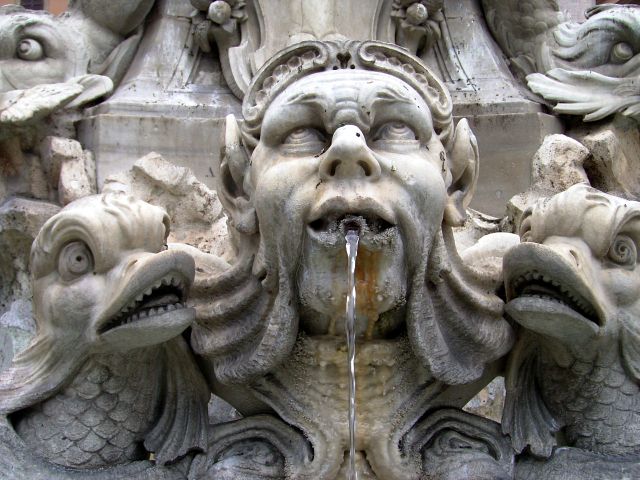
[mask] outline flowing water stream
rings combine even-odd
[[[348,349],[349,400],[348,407],[349,439],[349,453],[348,480],[357,480],[357,475],[355,465],[355,441],[356,415],[355,396],[356,392],[355,363],[355,343],[356,339],[355,326],[356,289],[355,274],[356,261],[359,238],[358,232],[350,229],[345,236],[346,242],[346,248],[348,259],[348,287],[346,305],[346,317],[345,326]]]

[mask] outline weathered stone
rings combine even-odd
[[[583,127],[575,130],[570,134],[587,147],[591,155],[585,162],[584,166],[592,186],[601,190],[631,198],[640,198],[640,164],[637,160],[637,153],[640,149],[640,135],[637,124],[634,120],[626,119],[620,116],[616,116],[613,121],[589,128]]]
[[[33,320],[31,302],[22,299],[18,299],[11,304],[9,309],[4,314],[0,315],[0,345],[0,371],[5,369],[11,362],[15,355],[25,349],[35,333],[36,327]]]
[[[579,183],[589,184],[589,178],[585,170],[585,163],[590,159],[590,152],[586,147],[577,141],[564,135],[551,135],[546,137],[532,160],[532,176],[531,187],[524,193],[512,197],[507,204],[507,216],[513,226],[514,231],[518,230],[523,212],[540,198],[550,196],[563,191],[573,185]]]
[[[67,161],[79,160],[82,161],[83,157],[83,150],[81,145],[78,141],[71,139],[52,136],[47,136],[42,142],[40,146],[40,156],[50,184],[54,185],[58,185],[63,164]]]
[[[640,373],[639,338],[637,320],[640,313],[640,272],[637,268],[638,256],[634,238],[640,234],[640,203],[608,195],[585,185],[576,185],[535,206],[522,220],[521,235],[525,241],[510,251],[503,260],[507,300],[506,311],[522,328],[520,338],[510,357],[506,380],[506,399],[502,430],[511,436],[516,452],[523,452],[525,448],[535,457],[552,457],[554,446],[567,446],[600,454],[604,465],[615,457],[637,455],[640,443],[637,433],[640,428],[640,389],[637,384]]]
[[[104,191],[124,189],[149,203],[163,207],[172,219],[171,233],[168,241],[189,244],[202,251],[220,256],[233,256],[234,252],[230,247],[227,236],[226,219],[216,192],[199,182],[189,169],[169,163],[156,153],[151,153],[137,161],[129,171],[114,175],[105,180]]]
[[[119,193],[85,197],[70,204],[46,222],[35,239],[32,249],[31,273],[36,334],[25,351],[16,356],[0,378],[0,414],[20,413],[14,429],[31,451],[55,464],[77,469],[95,469],[145,460],[154,451],[158,464],[164,465],[206,445],[207,406],[209,391],[180,335],[194,319],[194,310],[186,307],[186,294],[194,275],[194,260],[185,253],[163,249],[169,219],[163,210]],[[15,302],[11,311],[2,317],[1,339],[6,328],[25,325],[26,321],[12,312],[20,307]],[[123,415],[116,419],[116,429],[104,410],[120,400]],[[110,377],[121,377],[124,388],[115,395],[105,389]],[[121,448],[118,456],[111,449],[112,445]],[[145,440],[146,452],[141,447],[140,440]],[[18,315],[27,313],[23,307]],[[99,384],[93,380],[103,377]]]
[[[640,166],[634,161],[640,142],[636,124],[620,117],[585,129],[553,112],[581,113],[590,121],[616,112],[637,119],[635,36],[640,29],[640,8],[598,6],[582,25],[569,22],[563,11],[591,5],[594,1],[352,0],[324,5],[306,1],[220,0],[75,0],[59,18],[11,7],[0,10],[0,43],[9,55],[0,60],[0,199],[12,199],[0,211],[0,364],[12,362],[0,377],[0,476],[17,480],[267,478],[329,480],[350,476],[396,480],[420,478],[585,478],[585,471],[615,479],[637,470],[639,420],[637,298],[638,204],[573,184],[592,184],[630,199],[640,195]],[[487,28],[492,28],[516,72],[542,71],[545,77],[530,77],[532,87],[560,104],[551,112],[515,81]],[[24,205],[17,195],[69,204],[40,230],[38,202]],[[188,309],[184,297],[194,272]],[[504,374],[508,396],[502,412]],[[32,25],[48,32],[30,36]],[[91,196],[98,182],[104,195]],[[500,219],[509,197],[508,218]]]
[[[63,206],[79,198],[96,193],[95,174],[87,170],[95,166],[92,160],[92,156],[90,152],[83,152],[82,156],[78,158],[68,159],[61,164],[58,186],[59,201]]]
[[[0,202],[3,202],[13,196],[22,196],[42,200],[50,200],[54,196],[41,163],[39,156],[21,152],[19,156],[20,160],[15,169],[5,169],[0,176]]]
[[[534,92],[555,105],[553,110],[558,113],[583,116],[585,122],[596,121],[617,113],[640,121],[638,96],[633,85],[638,72],[637,53],[632,46],[634,37],[640,25],[640,9],[635,5],[603,5],[593,6],[585,11],[586,22],[578,23],[571,20],[562,9],[562,2],[547,2],[534,5],[529,2],[482,0],[488,23],[494,36],[509,59],[512,70]],[[594,2],[581,2],[584,9]]]
[[[562,126],[559,120],[555,117],[534,111],[522,113],[518,112],[502,114],[499,107],[494,113],[487,105],[487,114],[469,114],[470,126],[477,135],[481,159],[481,165],[477,189],[470,207],[485,213],[501,218],[505,213],[505,203],[514,196],[530,188],[532,184],[532,159],[546,136],[562,133]]]
[[[31,245],[38,232],[47,219],[59,211],[59,206],[50,203],[13,197],[0,206],[0,314],[4,313],[16,299],[31,300],[31,288],[29,276],[29,258]]]
[[[545,138],[541,146],[534,156],[532,162],[532,187],[542,195],[552,195],[563,191],[577,183],[587,183],[588,179],[584,169],[584,164],[589,155],[589,150],[578,142],[564,135],[550,135]]]
[[[432,432],[415,425],[434,403],[460,408],[497,373],[491,365],[509,348],[513,333],[501,314],[497,279],[482,278],[459,259],[450,227],[463,225],[478,171],[478,145],[465,119],[454,125],[447,88],[425,66],[399,48],[380,43],[306,42],[272,58],[253,83],[243,102],[244,123],[240,127],[232,115],[227,118],[222,156],[214,167],[220,199],[227,213],[238,256],[219,272],[196,256],[199,270],[191,294],[199,315],[192,334],[193,349],[203,356],[215,393],[246,414],[241,424],[258,426],[258,417],[246,407],[252,398],[261,400],[281,418],[289,418],[306,436],[314,458],[298,455],[297,464],[288,464],[288,478],[334,478],[348,460],[343,452],[349,449],[350,428],[347,416],[349,373],[344,337],[344,307],[347,294],[345,233],[355,229],[360,237],[355,289],[361,306],[353,319],[359,353],[354,361],[357,398],[356,449],[369,465],[360,464],[358,474],[387,478],[417,478],[425,471],[421,445],[430,442]],[[209,451],[209,462],[239,473],[259,459],[214,457],[230,441],[239,451],[256,452],[264,442],[246,437],[255,430],[247,429],[243,436],[221,437]],[[500,445],[499,451],[511,452],[508,443],[493,425],[468,457],[472,458],[487,445]],[[441,470],[454,474],[461,464],[443,461]],[[512,463],[512,457],[502,454],[495,471],[501,471],[500,462]],[[284,457],[289,454],[289,447],[272,442]],[[318,55],[326,60],[321,72],[313,60]],[[244,386],[247,398],[237,398],[238,385]],[[385,113],[396,110],[393,123],[386,120]],[[307,119],[319,117],[320,123],[309,125]]]
[[[139,158],[151,151],[157,152],[172,163],[190,168],[199,180],[214,189],[216,181],[210,170],[212,151],[217,156],[226,115],[240,115],[240,103],[230,88],[224,59],[199,50],[192,34],[193,25],[188,20],[193,8],[189,2],[177,0],[158,2],[156,12],[149,20],[149,27],[136,57],[121,88],[105,102],[90,110],[77,127],[84,147],[95,153],[98,164],[98,184],[102,185],[107,177],[128,168]],[[482,17],[482,10],[476,0],[445,2],[442,20],[437,21],[444,34],[436,47],[430,49],[420,58],[434,69],[453,97],[455,119],[467,118],[477,138],[482,155],[479,181],[472,203],[473,208],[495,216],[503,216],[505,201],[529,186],[529,178],[523,172],[529,168],[531,158],[545,135],[563,132],[562,124],[555,116],[548,115],[517,86]],[[255,15],[245,6],[248,17],[240,26],[242,40],[238,45],[217,50],[230,57],[229,68],[232,80],[246,90],[252,76],[277,49],[292,45],[298,40],[329,39],[341,35],[354,39],[372,39],[390,42],[395,40],[395,21],[391,14],[391,2],[371,2],[364,9],[359,1],[344,2],[338,7],[323,5],[321,16],[313,4],[291,0],[285,9],[263,2]],[[204,1],[192,4],[205,12],[212,2]],[[185,45],[195,54],[183,55]]]
[[[504,407],[505,393],[504,377],[497,377],[465,405],[463,409],[468,412],[490,419],[496,422],[501,422]]]

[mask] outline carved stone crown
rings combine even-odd
[[[446,87],[420,60],[396,45],[373,41],[362,42],[345,40],[328,42],[312,41],[302,42],[281,51],[272,58],[255,76],[243,101],[244,133],[258,141],[262,120],[266,110],[275,97],[291,84],[304,77],[317,72],[344,69],[355,69],[382,72],[399,78],[415,89],[422,97],[430,108],[435,130],[445,145],[449,142],[453,128],[452,115],[452,100]]]

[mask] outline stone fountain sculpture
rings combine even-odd
[[[510,59],[512,67],[527,83],[530,89],[555,104],[554,111],[565,114],[583,115],[585,121],[597,121],[616,112],[640,120],[638,89],[636,85],[638,74],[638,35],[640,31],[640,8],[636,5],[600,5],[589,9],[586,13],[587,21],[581,24],[567,19],[557,2],[536,1],[528,2],[501,2],[493,0],[483,0],[488,22],[496,38]]]
[[[640,470],[638,423],[640,392],[638,385],[638,295],[637,246],[640,222],[640,204],[606,194],[579,183],[528,211],[521,224],[521,234],[526,241],[509,251],[504,262],[509,315],[523,327],[521,336],[511,355],[507,373],[507,400],[502,424],[505,432],[509,434],[517,451],[527,448],[535,457],[550,458],[561,434],[565,446],[560,453],[575,476],[595,475],[599,478],[619,478],[625,475],[637,475]],[[551,465],[534,465],[522,469],[528,477],[560,478]]]
[[[106,469],[103,476],[126,475],[127,469],[109,474],[108,468],[148,459],[148,451],[155,452],[158,464],[174,462],[193,450],[203,450],[206,446],[208,390],[180,333],[193,322],[194,310],[186,307],[186,294],[194,274],[194,261],[187,253],[165,249],[170,220],[163,210],[122,194],[111,193],[79,199],[48,220],[33,243],[31,263],[35,317],[38,332],[29,346],[0,377],[0,410],[5,417],[3,425],[14,448],[34,454],[35,459],[21,460],[38,465],[38,458],[75,470]],[[2,476],[29,479],[34,465],[12,465],[13,456],[5,453]],[[15,431],[15,437],[8,429],[7,418]]]
[[[30,247],[29,278],[0,251],[0,274],[13,273],[1,297],[0,340],[4,342],[3,319],[35,323],[32,340],[0,374],[0,477],[14,479],[366,479],[476,479],[630,477],[639,475],[637,276],[640,207],[632,184],[621,192],[595,190],[587,183],[613,185],[605,169],[592,167],[598,151],[561,135],[546,138],[533,161],[534,182],[518,201],[522,212],[499,221],[469,210],[479,179],[482,152],[470,125],[480,120],[455,113],[466,87],[443,73],[463,64],[451,44],[457,31],[446,1],[377,1],[370,23],[354,26],[355,40],[328,14],[298,26],[287,39],[275,32],[260,32],[273,12],[261,1],[124,2],[123,17],[104,9],[104,2],[73,2],[71,12],[60,20],[12,9],[8,12],[86,34],[97,25],[110,32],[85,53],[123,65],[140,40],[142,51],[109,105],[125,105],[148,59],[140,23],[153,6],[151,35],[157,35],[170,13],[191,30],[179,67],[195,63],[189,79],[216,78],[243,102],[220,122],[221,152],[211,152],[212,191],[187,171],[151,153],[125,172],[106,178],[99,196],[85,144],[87,122],[101,122],[97,111],[80,108],[109,94],[125,71],[99,77],[89,61],[80,74],[25,85],[1,98],[0,146],[14,154],[0,212],[0,240],[19,253]],[[526,72],[558,78],[539,61],[552,43],[573,33],[578,42],[613,19],[632,19],[637,11],[627,7],[593,10],[584,25],[565,24],[554,1],[532,11],[544,20],[512,58]],[[345,305],[349,290],[345,235],[359,237],[355,270],[355,362],[348,363]],[[472,412],[469,405],[491,381],[504,374],[507,391],[502,419]],[[41,155],[43,172],[56,187],[36,196],[26,188],[20,156]],[[498,41],[518,28],[505,11],[484,0],[484,9]],[[76,153],[63,154],[75,131],[49,128],[60,113],[80,121]],[[70,189],[73,158],[78,159],[94,187]],[[210,247],[221,240],[204,238],[225,210],[227,248]],[[587,61],[562,59],[564,69],[576,78]],[[197,88],[179,90],[175,78],[163,95],[199,95]],[[354,427],[347,405],[355,400]],[[290,1],[303,16],[309,7]],[[186,5],[194,15],[177,14]]]
[[[80,116],[79,109],[109,95],[122,78],[132,59],[141,40],[143,31],[142,22],[153,4],[153,0],[145,0],[106,4],[89,0],[79,0],[71,4],[69,11],[58,17],[42,11],[29,11],[19,6],[10,5],[0,8],[0,27],[2,31],[0,61],[0,168],[4,177],[0,183],[0,199],[15,195],[44,199],[59,197],[60,203],[65,204],[76,198],[96,192],[95,169],[92,156],[75,139],[75,123]],[[58,157],[67,157],[69,161],[61,162]]]
[[[358,308],[356,330],[363,340],[356,369],[364,399],[359,411],[358,450],[381,478],[411,478],[420,474],[421,450],[426,442],[411,427],[438,406],[462,406],[476,391],[466,385],[481,378],[490,363],[506,353],[512,342],[512,330],[502,316],[502,303],[458,258],[450,228],[464,222],[464,209],[473,191],[478,165],[476,141],[464,119],[453,126],[450,98],[442,84],[414,58],[395,47],[373,42],[306,42],[281,52],[261,70],[244,100],[242,130],[232,116],[227,118],[225,145],[219,168],[220,194],[238,242],[239,256],[236,263],[218,275],[197,275],[191,297],[198,312],[192,338],[193,349],[207,361],[211,387],[225,396],[225,385],[242,384],[243,396],[253,397],[304,432],[313,451],[313,460],[296,466],[294,478],[334,477],[339,470],[347,447],[346,391],[340,385],[346,383],[343,315],[346,292],[344,237],[349,223],[359,229],[361,238],[358,290],[364,306]],[[496,458],[497,464],[510,462],[508,458]]]

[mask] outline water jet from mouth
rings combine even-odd
[[[355,396],[356,392],[355,365],[355,314],[356,296],[355,273],[356,261],[359,238],[359,225],[356,224],[357,229],[348,229],[345,236],[348,261],[348,287],[346,305],[346,315],[345,328],[348,350],[349,399],[348,406],[349,440],[349,455],[348,480],[357,480],[357,475],[355,467],[355,440],[356,418]]]

